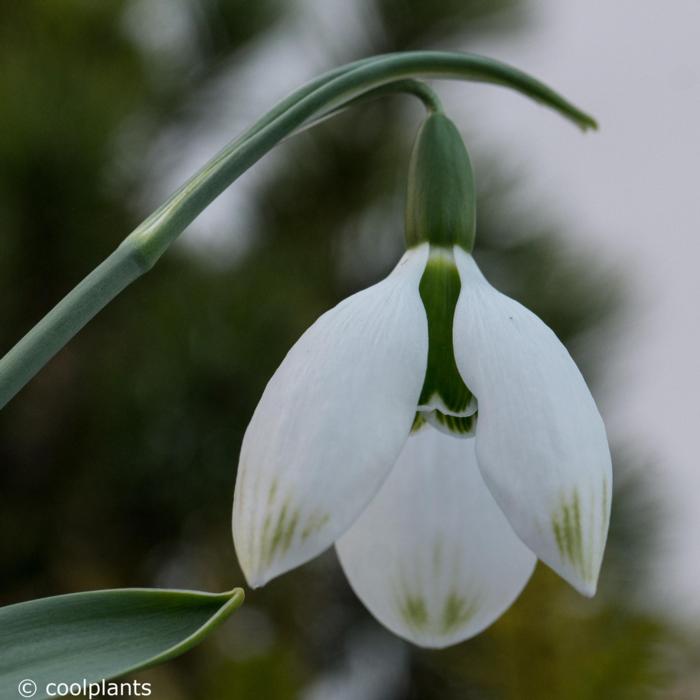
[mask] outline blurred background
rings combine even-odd
[[[599,400],[613,443],[616,483],[610,540],[598,597],[584,600],[542,565],[514,607],[484,634],[446,651],[420,651],[386,632],[353,596],[332,551],[254,592],[229,622],[194,652],[144,674],[159,700],[298,699],[306,700],[700,698],[699,489],[694,433],[698,390],[697,170],[700,72],[695,36],[700,10],[693,0],[679,0],[670,7],[630,0],[490,0],[257,0],[4,0],[0,5],[0,352],[4,352],[179,184],[228,140],[299,83],[336,65],[371,54],[413,48],[472,50],[503,58],[547,81],[602,120],[602,132],[584,137],[559,117],[497,87],[440,84],[438,88],[471,149],[480,191],[478,259],[494,284],[538,313],[570,347]],[[408,155],[422,112],[404,96],[365,105],[282,144],[206,211],[151,273],[110,304],[0,415],[0,604],[86,589],[145,585],[224,590],[243,583],[230,536],[230,512],[240,440],[262,389],[291,344],[322,311],[385,275],[403,251],[402,211]]]

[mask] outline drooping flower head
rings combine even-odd
[[[255,587],[321,553],[333,543],[352,587],[371,612],[392,631],[422,646],[442,647],[466,639],[488,626],[508,608],[528,581],[538,557],[585,595],[594,595],[608,529],[612,478],[610,456],[603,422],[582,376],[557,336],[528,309],[494,289],[484,278],[471,255],[475,231],[475,198],[471,164],[457,128],[443,113],[435,113],[424,122],[416,141],[410,166],[406,224],[408,250],[388,278],[352,296],[321,316],[296,342],[268,384],[243,439],[234,500],[233,531],[238,558],[248,582]]]

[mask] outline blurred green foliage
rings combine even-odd
[[[404,177],[418,112],[396,97],[346,113],[282,147],[283,158],[251,195],[255,215],[244,251],[215,263],[181,245],[88,326],[0,415],[0,597],[3,603],[91,588],[157,584],[223,590],[242,583],[231,542],[229,521],[237,455],[243,431],[266,382],[294,340],[324,309],[388,272],[401,252]],[[130,156],[136,165],[116,177],[124,129],[138,127],[136,143],[148,144],[168,128],[196,139],[209,127],[191,104],[204,89],[236,71],[236,58],[286,27],[295,13],[314,12],[314,4],[229,0],[172,1],[5,0],[0,7],[0,347],[3,352],[120,241],[148,211],[139,210],[139,194],[149,187],[148,151]],[[541,565],[524,595],[505,617],[480,637],[441,653],[412,649],[383,630],[354,598],[331,553],[253,593],[235,619],[194,653],[149,673],[159,698],[384,698],[567,699],[697,697],[698,687],[682,670],[690,652],[674,629],[636,607],[653,545],[656,517],[648,483],[620,478],[600,596],[585,601]],[[542,214],[536,221],[505,206],[514,183],[482,192],[477,252],[493,282],[540,314],[575,350],[588,378],[595,381],[595,353],[581,341],[605,326],[619,309],[623,292],[610,270],[565,248],[566,232]],[[363,51],[381,52],[449,43],[458,49],[484,26],[515,32],[527,8],[518,0],[443,2],[382,0],[364,5],[368,29]],[[189,53],[151,50],[128,31],[126,17],[138,17],[146,36],[174,13],[189,42]],[[358,57],[335,46],[326,67]],[[619,475],[640,456],[633,454],[615,460]],[[299,55],[317,55],[313,46],[299,44]],[[240,222],[230,220],[231,238],[241,235]],[[332,38],[319,35],[319,46],[333,46]],[[497,170],[482,181],[499,181]]]

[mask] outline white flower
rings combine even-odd
[[[250,585],[256,587],[316,556],[335,542],[340,561],[355,592],[375,616],[395,633],[422,646],[442,647],[473,636],[497,619],[519,595],[539,558],[587,596],[594,594],[608,529],[612,475],[604,424],[580,372],[554,333],[526,308],[492,288],[462,246],[413,245],[387,279],[350,297],[320,317],[294,345],[267,386],[243,439],[234,501],[233,533],[240,564]]]

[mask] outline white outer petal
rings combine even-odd
[[[594,595],[608,530],[612,476],[610,453],[603,421],[581,374],[564,346],[547,326],[528,309],[489,286],[471,256],[456,247],[455,255],[462,286],[454,318],[455,360],[465,382],[478,398],[479,416],[476,431],[477,456],[482,475],[516,532],[539,557],[585,595]]]
[[[395,633],[421,646],[441,648],[473,636],[495,621],[515,600],[532,573],[537,558],[517,537],[484,483],[477,466],[474,440],[449,437],[427,425],[409,438],[390,476],[365,511],[336,544],[340,561],[355,592],[377,619]]]
[[[428,337],[426,313],[419,295],[419,283],[428,257],[427,244],[407,252],[387,279],[352,296],[321,316],[293,346],[265,389],[243,439],[233,507],[233,535],[239,562],[250,585],[255,587],[307,561],[327,548],[349,527],[382,484],[398,456],[409,433],[426,370]]]

